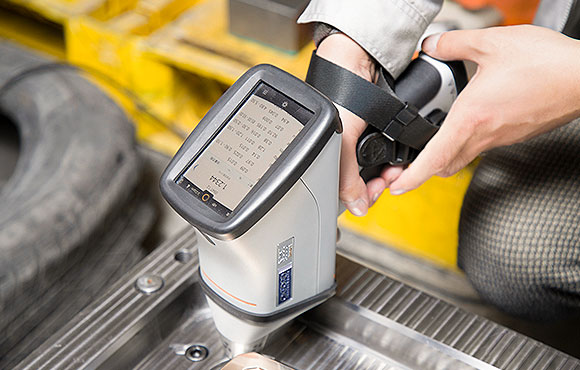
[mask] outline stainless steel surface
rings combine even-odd
[[[283,327],[271,337],[263,353],[295,369],[539,369],[580,369],[579,361],[540,343],[370,270],[339,256],[337,260],[337,296]],[[35,369],[129,369],[210,369],[225,360],[224,349],[197,280],[197,260],[194,231],[188,230],[158,248],[105,295],[29,356],[18,368]],[[164,287],[155,294],[145,295],[134,290],[135,279],[147,273],[159,275],[166,281]],[[202,346],[208,349],[207,358],[194,363],[186,357],[187,349],[194,345]],[[176,254],[185,248],[191,251],[193,258],[181,263]]]
[[[173,239],[160,246],[119,281],[100,299],[91,304],[79,315],[66,326],[24,360],[17,368],[40,369],[74,369],[106,367],[107,362],[114,353],[116,362],[113,368],[124,368],[125,361],[134,361],[150,352],[152,343],[180,324],[178,319],[183,317],[181,310],[185,310],[184,299],[195,293],[201,298],[201,292],[196,292],[195,275],[197,268],[197,256],[188,263],[182,263],[175,260],[174,255],[176,251],[195,244],[196,237],[193,229],[189,228]],[[134,286],[136,278],[147,273],[160,275],[166,283],[158,294],[145,295],[137,291]],[[129,342],[133,346],[130,353],[121,353],[120,349]],[[181,356],[184,361],[190,362]]]

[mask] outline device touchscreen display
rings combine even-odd
[[[260,83],[252,93],[209,144],[178,180],[177,183],[217,212],[225,216],[229,216],[298,134],[314,114],[285,95],[264,83]]]

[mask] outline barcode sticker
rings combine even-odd
[[[278,284],[278,288],[277,297],[278,295],[277,305],[284,303],[292,298],[292,277],[293,257],[293,253],[295,238],[293,236],[277,245],[277,262]]]
[[[282,304],[288,300],[292,297],[292,267],[282,272],[279,272],[278,277],[278,305]]]

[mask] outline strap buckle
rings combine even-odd
[[[388,138],[394,141],[397,141],[405,130],[405,128],[413,123],[417,118],[421,118],[417,109],[413,106],[406,103],[404,108],[399,111],[386,126],[383,131],[383,134]]]

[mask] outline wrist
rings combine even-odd
[[[377,69],[375,60],[359,45],[345,34],[339,33],[330,35],[322,40],[316,52],[320,56],[370,81],[375,81]]]

